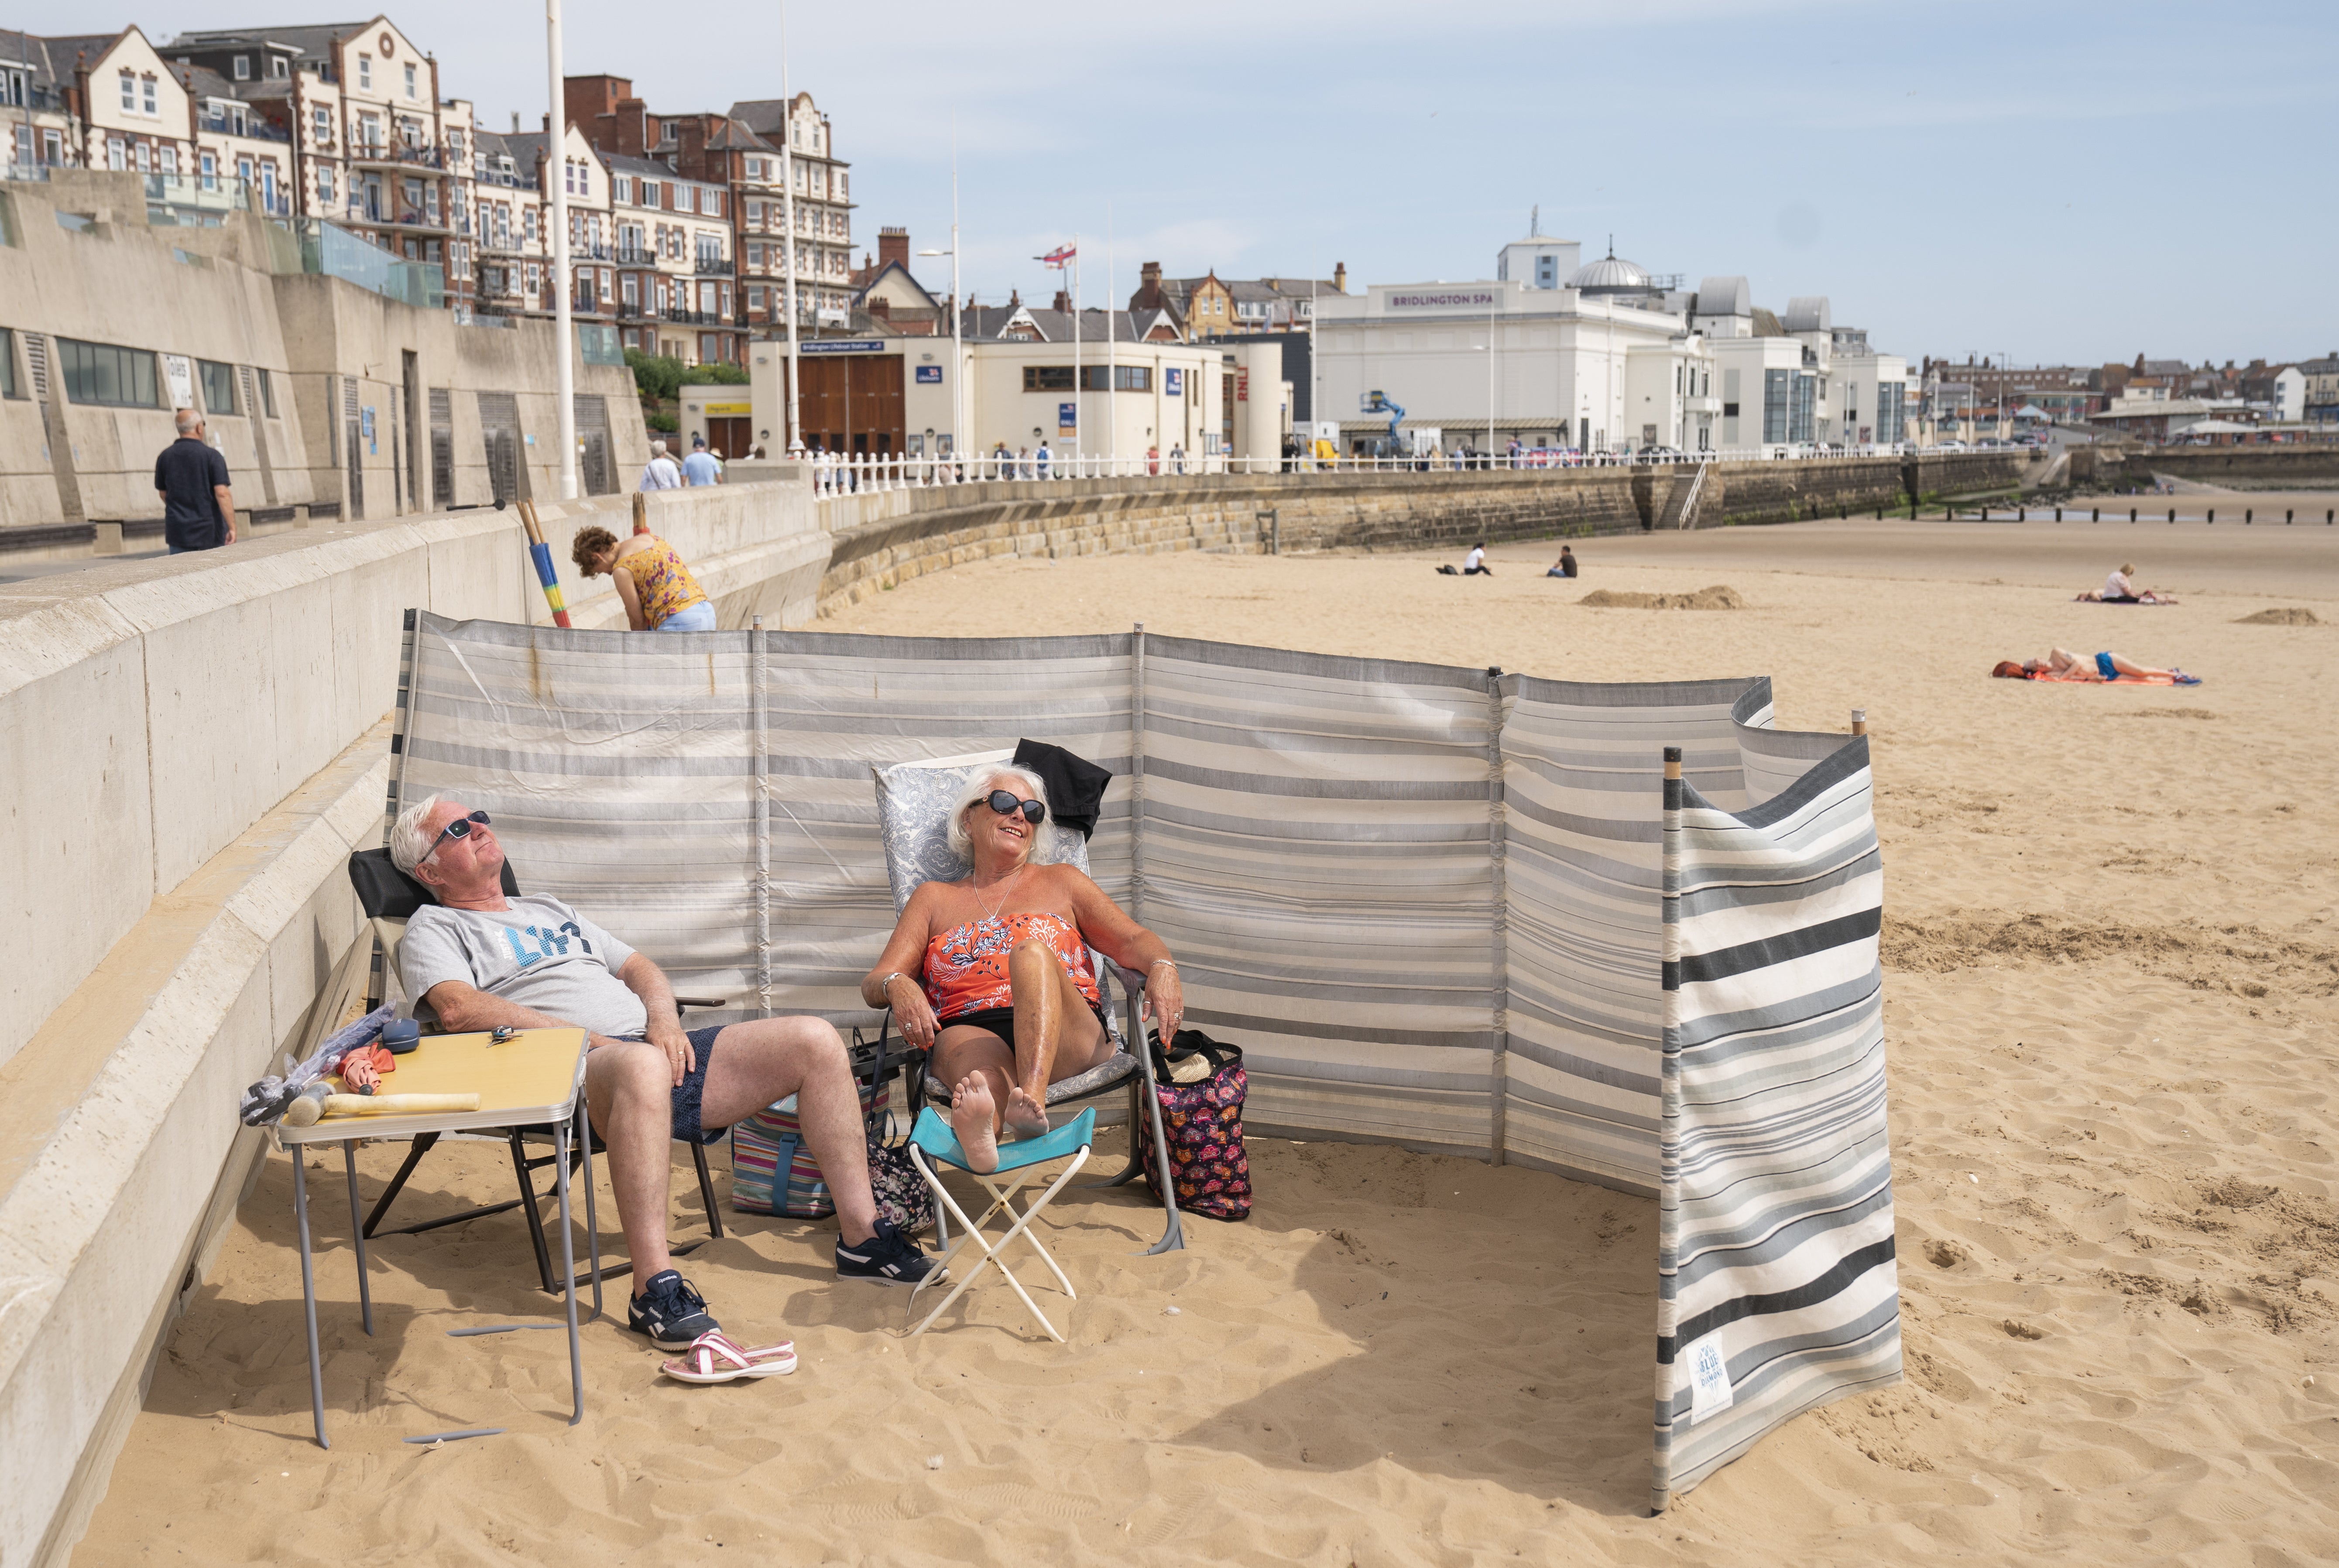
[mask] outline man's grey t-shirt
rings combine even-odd
[[[422,1000],[433,986],[452,980],[531,1010],[607,1036],[640,1036],[646,1031],[646,1013],[641,1000],[615,975],[635,955],[633,950],[556,897],[539,894],[510,899],[505,911],[471,911],[430,904],[418,911],[410,921],[398,953],[401,979],[418,1011],[426,1011]]]

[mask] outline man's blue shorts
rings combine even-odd
[[[708,1146],[722,1139],[728,1128],[706,1129],[702,1126],[701,1116],[706,1077],[715,1042],[724,1025],[685,1031],[693,1048],[694,1062],[681,1084],[673,1087],[670,1091],[672,1138]],[[622,1038],[646,1041],[646,1035]],[[600,1144],[597,1129],[597,1148]]]

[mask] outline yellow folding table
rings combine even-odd
[[[550,1123],[554,1129],[574,1406],[569,1425],[582,1420],[583,1394],[573,1236],[570,1221],[568,1153],[572,1131],[582,1144],[594,1317],[601,1311],[601,1281],[591,1149],[582,1089],[587,1057],[585,1031],[575,1028],[518,1030],[499,1043],[489,1032],[425,1036],[416,1050],[398,1057],[395,1070],[380,1083],[380,1094],[479,1094],[477,1110],[371,1115],[327,1115],[309,1127],[277,1126],[278,1139],[293,1152],[295,1209],[300,1240],[314,1429],[320,1446],[331,1447],[325,1434],[314,1279],[302,1145],[339,1142],[343,1147],[365,1331],[374,1332],[354,1155],[358,1139]]]

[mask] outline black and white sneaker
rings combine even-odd
[[[686,1350],[698,1336],[719,1327],[716,1320],[706,1312],[705,1299],[676,1271],[669,1268],[651,1277],[641,1294],[630,1298],[627,1320],[632,1330],[645,1334],[658,1349],[673,1351]]]
[[[902,1234],[892,1221],[879,1218],[873,1236],[861,1244],[849,1246],[840,1238],[835,1248],[837,1274],[841,1279],[862,1279],[881,1285],[917,1287],[939,1281],[946,1276],[935,1259],[926,1257],[916,1240]]]

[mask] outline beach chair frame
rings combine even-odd
[[[1043,1329],[1059,1343],[1067,1342],[1008,1265],[1004,1253],[1020,1238],[1038,1253],[1070,1300],[1078,1297],[1069,1277],[1030,1228],[1087,1161],[1092,1148],[1095,1111],[1089,1107],[1071,1123],[1040,1139],[1006,1146],[1001,1150],[1002,1168],[991,1173],[974,1171],[964,1161],[954,1136],[932,1107],[922,1108],[907,1144],[910,1159],[936,1198],[938,1226],[944,1211],[958,1216],[962,1228],[959,1242],[944,1246],[939,1274],[971,1243],[982,1254],[979,1260],[956,1280],[947,1294],[907,1336],[917,1338],[988,1268],[995,1265]],[[978,1218],[970,1218],[943,1184],[934,1160],[968,1173],[992,1199]],[[1040,1174],[1037,1168],[1070,1154],[1068,1166],[1019,1212],[1012,1199]],[[1003,1210],[1012,1221],[995,1247],[988,1240],[982,1227]]]

